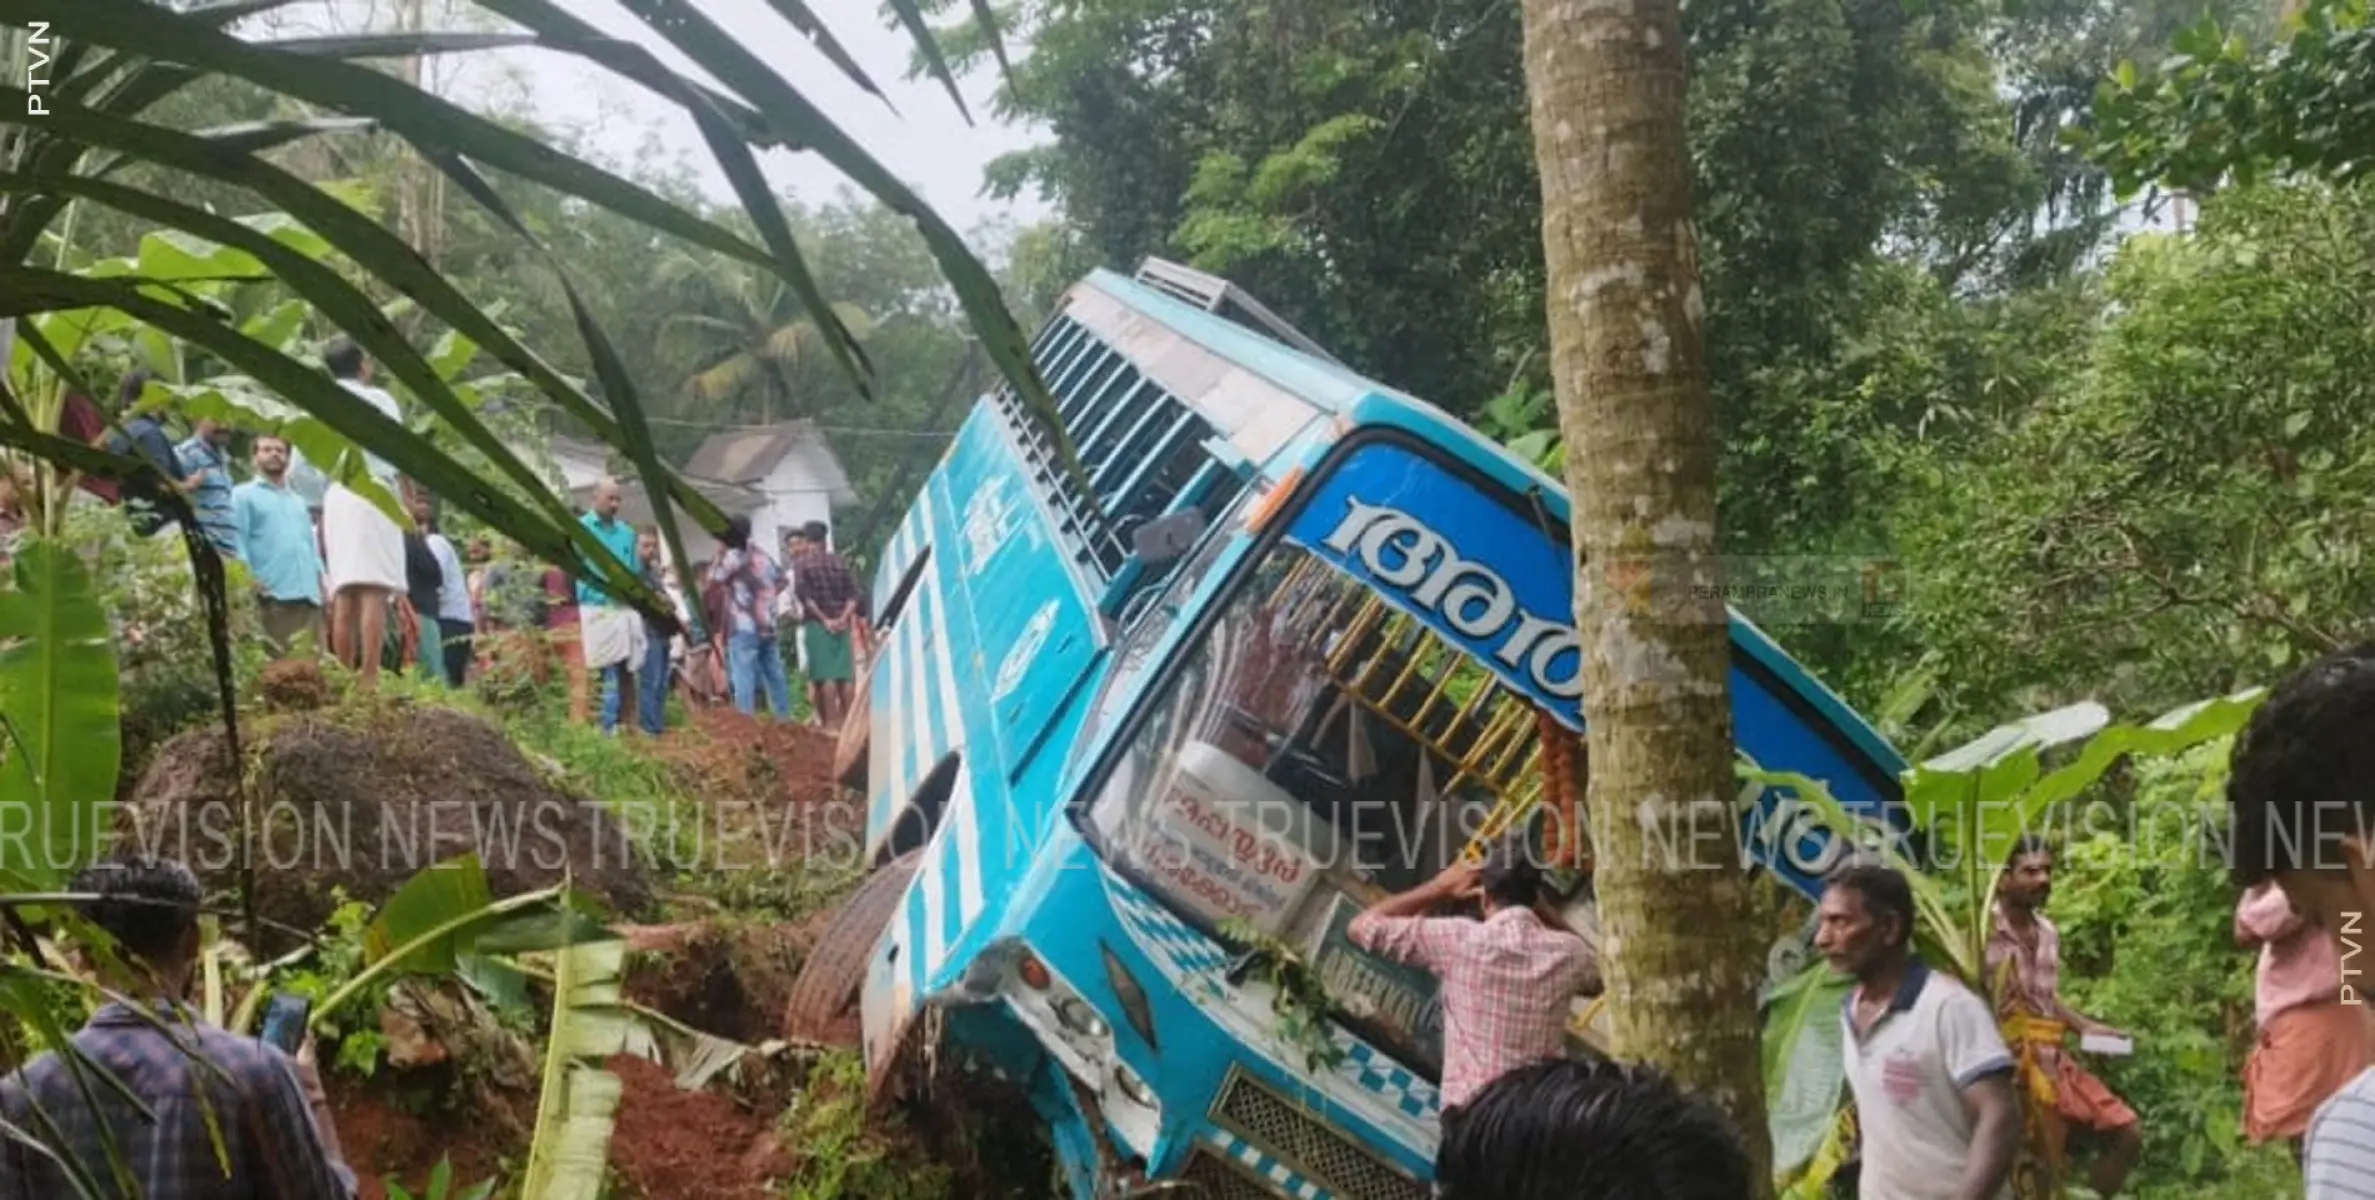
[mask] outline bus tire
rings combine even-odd
[[[879,649],[870,659],[851,691],[851,712],[846,714],[836,737],[833,761],[834,777],[845,786],[862,792],[868,785],[871,713],[870,695],[872,679],[880,657]]]
[[[920,849],[901,856],[871,873],[829,917],[789,990],[783,1020],[786,1037],[805,1040],[829,1040],[854,1005],[865,979],[868,959],[904,896],[921,859]]]

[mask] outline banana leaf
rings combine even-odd
[[[1818,960],[1779,986],[1767,1002],[1763,1038],[1763,1066],[1776,1179],[1787,1177],[1814,1159],[1836,1117],[1845,1084],[1840,1013],[1842,1002],[1854,982]]]
[[[541,1200],[598,1200],[607,1172],[607,1152],[622,1087],[617,1077],[592,1065],[624,1051],[632,1019],[622,1002],[621,984],[626,943],[615,939],[563,948],[554,955],[554,1003],[536,1121],[521,1194]]]
[[[31,836],[0,838],[0,875],[13,890],[50,891],[98,854],[110,826],[120,760],[119,678],[111,629],[83,561],[67,546],[37,537],[19,548],[12,563],[10,586],[0,590],[0,818]]]

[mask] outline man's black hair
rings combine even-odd
[[[364,351],[351,337],[342,334],[333,338],[324,349],[323,362],[325,367],[333,377],[340,379],[355,379],[360,377],[365,358]]]
[[[1875,919],[1894,918],[1897,924],[1900,943],[1910,941],[1915,926],[1915,911],[1909,882],[1899,870],[1881,864],[1865,863],[1845,867],[1832,874],[1826,882],[1825,889],[1843,888],[1854,892]]]
[[[197,920],[202,897],[199,881],[186,865],[171,859],[129,857],[95,863],[79,872],[69,884],[70,891],[99,897],[83,904],[84,916],[115,939],[126,952],[155,965],[174,954]]]
[[[2038,854],[2051,854],[2051,847],[2042,835],[2032,832],[2026,832],[2019,835],[2013,843],[2006,857],[2005,864],[2007,868],[2023,857]]]
[[[1440,1200],[1744,1200],[1752,1194],[1749,1158],[1729,1119],[1715,1107],[1648,1067],[1558,1058],[1514,1069],[1481,1089],[1446,1131],[1436,1167]]]
[[[747,516],[738,515],[729,518],[724,529],[718,534],[718,540],[729,548],[735,550],[747,550],[751,535],[751,522]]]
[[[2375,818],[2375,643],[2363,643],[2313,660],[2282,681],[2258,707],[2235,744],[2229,765],[2228,802],[2234,825],[2230,871],[2237,886],[2248,887],[2280,871],[2341,865],[2343,850],[2330,844],[2339,836],[2368,829]]]
[[[818,520],[813,520],[806,523],[803,528],[805,537],[823,547],[828,542],[829,528],[825,522]]]
[[[1540,897],[1543,883],[1542,875],[1525,842],[1516,838],[1506,838],[1487,851],[1477,877],[1485,895],[1498,906],[1529,907]]]

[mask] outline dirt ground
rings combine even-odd
[[[667,911],[667,924],[619,926],[629,945],[627,997],[704,1032],[754,1045],[781,1036],[789,991],[839,889],[856,880],[854,870],[801,858],[835,851],[854,863],[863,803],[831,778],[832,740],[814,728],[703,709],[649,748],[676,776],[683,796],[732,811],[735,831],[790,857],[725,884],[666,872],[609,880],[621,911]],[[492,725],[463,714],[425,708],[402,711],[393,726],[365,729],[333,712],[312,713],[301,696],[256,740],[265,747],[252,777],[311,806],[367,795],[398,798],[382,820],[395,821],[436,799],[464,799],[449,818],[467,828],[494,804],[570,806],[572,864],[589,837],[614,830],[595,806],[554,788]],[[738,1088],[719,1080],[700,1092],[679,1089],[666,1066],[621,1055],[605,1064],[625,1085],[610,1154],[623,1199],[755,1200],[780,1194],[782,1179],[800,1164],[781,1134],[782,1113],[799,1093],[802,1066],[759,1068]],[[457,1105],[444,1068],[401,1071],[385,1064],[368,1082],[332,1070],[328,1084],[342,1142],[370,1200],[384,1200],[386,1174],[418,1193],[439,1156],[451,1154],[456,1184],[519,1175],[536,1102],[531,1087]],[[161,752],[138,792],[152,818],[225,798],[229,764],[219,736],[192,735]],[[332,881],[372,897],[374,881],[324,873],[266,903],[268,916],[310,926]],[[795,896],[767,917],[737,902],[744,886]],[[854,1046],[855,1024],[827,1032]],[[502,893],[534,882],[491,879]],[[815,1061],[804,1048],[791,1061]]]
[[[374,710],[292,713],[261,723],[248,736],[247,803],[256,815],[261,842],[255,857],[258,913],[285,930],[316,930],[333,909],[332,888],[367,902],[383,899],[422,868],[472,850],[479,853],[495,896],[511,895],[557,883],[564,873],[624,914],[648,909],[653,893],[619,823],[596,804],[556,787],[493,725],[477,716],[440,706],[391,704]],[[238,823],[234,764],[219,726],[182,733],[159,750],[119,820],[118,838],[189,861],[211,888],[228,889]],[[266,938],[265,954],[278,954],[296,942],[286,934]]]

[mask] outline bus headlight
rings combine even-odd
[[[1089,1004],[1077,997],[1068,995],[1059,998],[1054,1005],[1054,1011],[1065,1027],[1075,1033],[1088,1038],[1100,1040],[1109,1035],[1110,1029],[1107,1023]]]
[[[1159,1100],[1152,1087],[1126,1065],[1116,1063],[1114,1079],[1117,1089],[1131,1102],[1150,1110],[1159,1108]]]

